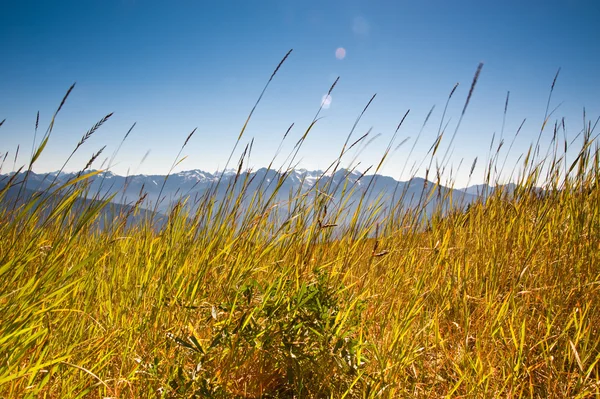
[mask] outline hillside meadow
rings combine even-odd
[[[441,171],[431,167],[417,206],[410,208],[366,200],[381,193],[368,191],[350,204],[354,186],[336,186],[331,179],[317,180],[309,193],[289,192],[282,203],[275,194],[282,185],[316,119],[291,153],[278,181],[251,182],[247,176],[228,183],[224,199],[216,200],[213,193],[223,189],[219,180],[201,198],[181,198],[160,221],[141,191],[139,201],[105,212],[116,194],[95,196],[88,183],[99,172],[90,170],[100,150],[80,173],[42,193],[27,192],[27,173],[40,158],[55,126],[54,117],[21,174],[6,175],[0,191],[0,397],[13,398],[403,398],[456,397],[479,398],[591,398],[600,395],[600,154],[593,121],[585,120],[576,150],[562,135],[560,124],[544,123],[539,134],[554,136],[548,149],[533,142],[514,169],[514,190],[497,189],[468,206],[427,207],[436,198],[451,204],[453,199],[441,190]],[[504,167],[498,143],[488,156],[486,183],[494,184],[495,171]],[[349,138],[339,153],[333,155],[329,174],[337,171],[348,150],[366,140]],[[439,156],[440,143],[453,132],[440,131],[430,152],[431,162]],[[233,167],[242,172],[253,147],[250,141]],[[107,116],[83,136],[74,152],[107,120]],[[393,144],[371,171],[378,172]],[[247,121],[237,139],[243,149]],[[332,192],[343,192],[342,201],[332,201]],[[143,214],[136,223],[127,223],[130,216]],[[68,92],[54,116],[65,104]]]

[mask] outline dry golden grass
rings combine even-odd
[[[116,216],[114,224],[100,231],[95,225],[106,202],[77,203],[93,173],[85,173],[43,198],[5,205],[0,212],[0,397],[98,398],[153,397],[275,398],[514,397],[596,398],[600,392],[600,195],[598,184],[600,157],[591,125],[586,126],[582,148],[575,162],[567,164],[563,154],[553,151],[547,158],[536,158],[537,145],[527,155],[515,194],[497,190],[486,201],[473,204],[466,212],[438,212],[421,219],[426,200],[416,210],[359,207],[347,224],[341,222],[347,209],[330,203],[327,194],[336,190],[323,180],[311,195],[290,192],[289,219],[272,218],[274,199],[246,191],[249,181],[239,181],[240,191],[231,190],[223,203],[212,202],[214,191],[208,192],[195,211],[179,205],[161,229],[154,228],[149,220],[129,227],[122,223],[133,211]],[[54,119],[31,163],[40,156],[54,125]],[[0,194],[0,199],[20,183],[15,177]],[[244,195],[253,199],[244,203],[245,213],[239,214]],[[495,168],[498,158],[492,155],[489,169]]]

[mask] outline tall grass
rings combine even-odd
[[[264,398],[319,397],[346,398],[439,397],[596,397],[600,392],[600,191],[598,185],[600,154],[592,123],[585,119],[581,147],[573,161],[567,163],[568,140],[561,140],[558,122],[545,156],[537,140],[514,171],[515,191],[499,188],[465,209],[438,205],[433,211],[427,204],[457,202],[441,186],[447,151],[441,165],[431,169],[444,134],[443,122],[430,151],[429,171],[437,180],[425,187],[416,207],[406,210],[399,201],[389,207],[369,189],[357,204],[350,199],[357,187],[325,177],[339,170],[341,160],[352,147],[364,145],[368,134],[356,140],[349,135],[341,152],[311,190],[290,192],[285,203],[275,198],[295,164],[295,157],[318,118],[319,112],[281,168],[279,180],[252,182],[253,175],[241,173],[253,148],[250,141],[237,162],[238,177],[228,184],[221,178],[203,196],[177,201],[160,226],[153,215],[131,226],[127,219],[149,205],[141,192],[139,201],[109,216],[104,211],[113,197],[95,197],[88,184],[99,172],[83,171],[65,184],[55,180],[48,192],[25,197],[27,174],[6,176],[0,194],[0,339],[0,397],[166,397]],[[492,184],[499,167],[501,143],[488,157],[485,180]],[[65,97],[40,144],[33,150],[28,172],[43,152]],[[379,170],[395,145],[392,140],[375,171]],[[111,116],[98,122],[83,138],[83,142]],[[479,77],[480,65],[474,80],[462,116]],[[216,200],[219,189],[227,193],[224,200]],[[237,140],[242,141],[251,113]],[[18,189],[20,195],[9,199],[8,192]],[[362,175],[371,187],[373,177]],[[399,189],[394,199],[407,195]]]

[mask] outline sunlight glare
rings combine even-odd
[[[325,94],[322,98],[321,104],[324,109],[328,109],[330,107],[332,100],[332,99],[331,95]]]

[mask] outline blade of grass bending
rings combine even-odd
[[[446,157],[454,141],[458,131],[471,99],[474,92],[475,87],[477,83],[484,64],[480,62],[473,78],[471,86],[460,117],[456,127],[447,148],[445,153],[440,164],[443,166],[446,160]]]
[[[253,114],[265,93],[269,85],[283,64],[294,50],[290,49],[282,59],[277,66],[271,75],[260,94],[249,114],[240,132],[232,150],[225,165],[222,172],[221,177],[222,178],[224,174],[239,143],[246,129]]]
[[[294,164],[296,157],[306,138],[311,130],[315,126],[316,122],[320,120],[319,115],[324,105],[323,101],[319,107],[313,119],[306,130],[302,136],[297,142],[288,156],[283,163],[288,163],[288,169]],[[327,96],[331,95],[338,82],[341,77],[338,76],[330,87],[328,91]]]
[[[188,135],[184,143],[181,147],[170,169],[165,177],[161,186],[161,188],[157,197],[151,218],[153,222],[154,216],[158,209],[159,204],[161,200],[162,193],[166,185],[167,180],[176,166],[182,162],[186,158],[180,159],[180,156],[183,150],[188,143],[191,138],[194,134],[198,128],[194,128]]]
[[[431,116],[435,108],[434,104],[431,109],[429,111],[418,133],[404,164],[398,180],[399,181],[401,180],[403,176],[409,161],[419,140],[421,137],[425,127]],[[421,168],[423,161],[422,161],[417,168],[417,170]]]

